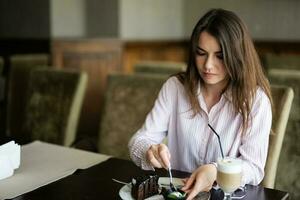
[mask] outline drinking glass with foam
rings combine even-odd
[[[241,178],[242,164],[241,160],[234,158],[228,157],[224,157],[226,158],[219,159],[217,163],[217,182],[221,189],[223,190],[224,194],[224,199],[231,199],[231,195],[234,191],[240,187],[241,183]]]

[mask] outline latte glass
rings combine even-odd
[[[241,164],[241,160],[235,158],[225,157],[223,160],[223,158],[218,160],[217,167],[217,182],[220,188],[223,190],[224,194],[224,200],[231,199],[231,194],[237,189],[238,189],[241,184],[241,168],[242,170]]]

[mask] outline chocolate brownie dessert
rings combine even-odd
[[[144,175],[132,179],[131,185],[132,183],[132,188],[131,193],[133,197],[137,200],[142,200],[149,197],[159,193],[159,186],[158,181],[159,177],[156,175]]]

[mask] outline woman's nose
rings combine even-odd
[[[209,57],[208,57],[206,61],[204,66],[205,68],[205,70],[209,71],[213,68],[214,62],[213,64],[213,59]]]

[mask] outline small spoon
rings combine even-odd
[[[171,164],[169,164],[168,170],[170,178],[170,187],[172,191],[177,191],[177,190],[173,183],[173,179],[171,171]]]

